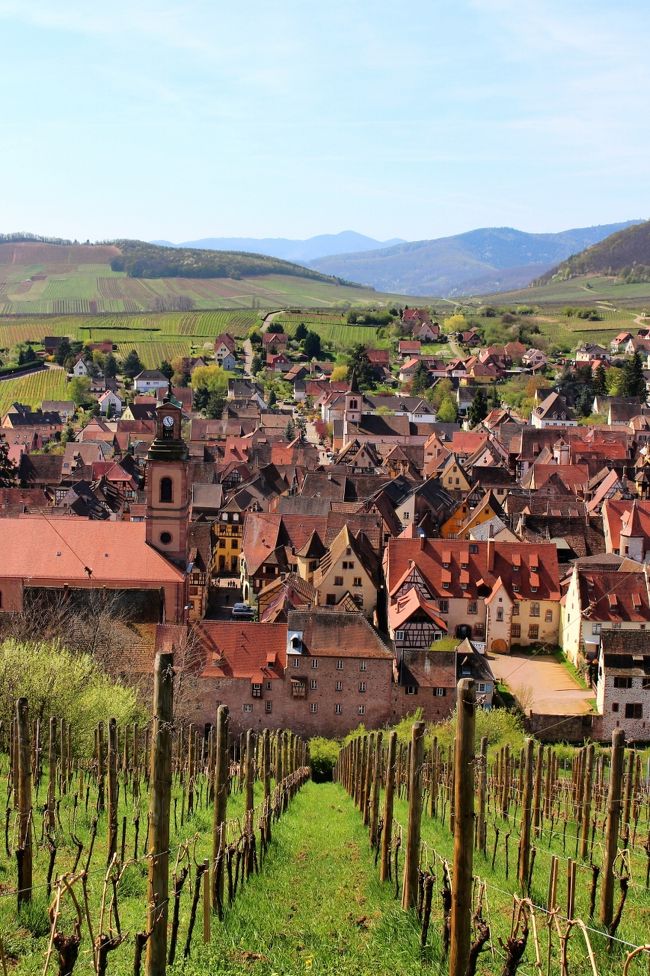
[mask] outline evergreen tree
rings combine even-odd
[[[293,421],[289,419],[286,426],[285,432],[285,436],[288,441],[292,441],[295,437],[295,429]]]
[[[594,380],[594,392],[598,395],[606,395],[607,391],[607,380],[606,371],[603,363],[601,362],[595,371]]]
[[[412,394],[416,396],[422,396],[429,388],[431,384],[431,379],[427,370],[423,363],[419,362],[412,379],[411,388]]]
[[[299,415],[296,425],[299,438],[301,443],[304,443],[306,439],[306,423],[304,417],[300,416]]]
[[[647,394],[645,378],[643,372],[643,366],[641,358],[638,352],[635,352],[633,356],[625,362],[623,372],[622,395],[629,397],[641,397],[645,399]]]
[[[488,409],[487,397],[484,390],[480,387],[475,394],[468,412],[468,422],[471,429],[477,426],[487,417]]]
[[[317,358],[321,355],[321,339],[319,334],[311,331],[309,331],[303,341],[303,352],[308,359]]]
[[[160,366],[160,371],[167,379],[171,380],[174,373],[174,370],[172,366],[167,360],[163,360]]]
[[[375,383],[377,378],[376,373],[369,360],[365,346],[359,343],[354,346],[351,351],[348,366],[348,380],[350,382],[353,372],[360,390],[372,387]]]
[[[139,356],[136,350],[131,350],[127,355],[124,360],[122,369],[125,376],[133,378],[139,374],[144,368]]]
[[[302,321],[296,329],[294,336],[296,340],[301,342],[307,337],[308,331],[304,323]]]
[[[267,404],[270,409],[276,405],[277,401],[277,396],[275,390],[271,388],[267,398]]]
[[[17,479],[17,469],[15,464],[9,457],[9,447],[6,442],[4,435],[0,435],[0,487],[12,487],[16,485]]]
[[[67,336],[64,336],[61,340],[54,357],[58,365],[64,366],[67,359],[71,356],[72,352],[70,342]]]
[[[104,366],[104,372],[106,377],[111,378],[115,378],[118,373],[118,364],[116,359],[112,352],[107,355]]]

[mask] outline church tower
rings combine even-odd
[[[351,438],[350,436],[349,425],[358,426],[361,422],[362,417],[363,397],[359,389],[354,369],[350,381],[350,389],[345,395],[345,401],[343,417],[343,447],[346,447]]]
[[[156,410],[156,435],[147,452],[146,483],[146,542],[185,570],[188,556],[189,504],[189,479],[187,447],[181,436],[182,406],[173,396],[171,390]]]

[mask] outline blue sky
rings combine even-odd
[[[89,0],[0,0],[0,133],[2,138],[0,228],[95,239],[121,236],[183,240],[222,235],[303,237],[350,228],[379,237],[431,238],[483,226],[508,225],[533,232],[650,216],[650,110],[650,13],[645,0],[401,0],[278,0],[154,2],[150,0],[114,0],[104,5]]]

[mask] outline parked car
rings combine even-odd
[[[253,619],[254,615],[254,610],[249,604],[242,602],[238,602],[233,605],[231,612],[232,618],[243,619]]]

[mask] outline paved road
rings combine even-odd
[[[529,655],[515,654],[505,655],[491,654],[488,659],[494,675],[506,683],[527,713],[530,709],[539,714],[579,715],[588,713],[592,710],[589,703],[595,696],[593,690],[586,690],[580,687],[565,667],[549,655]]]

